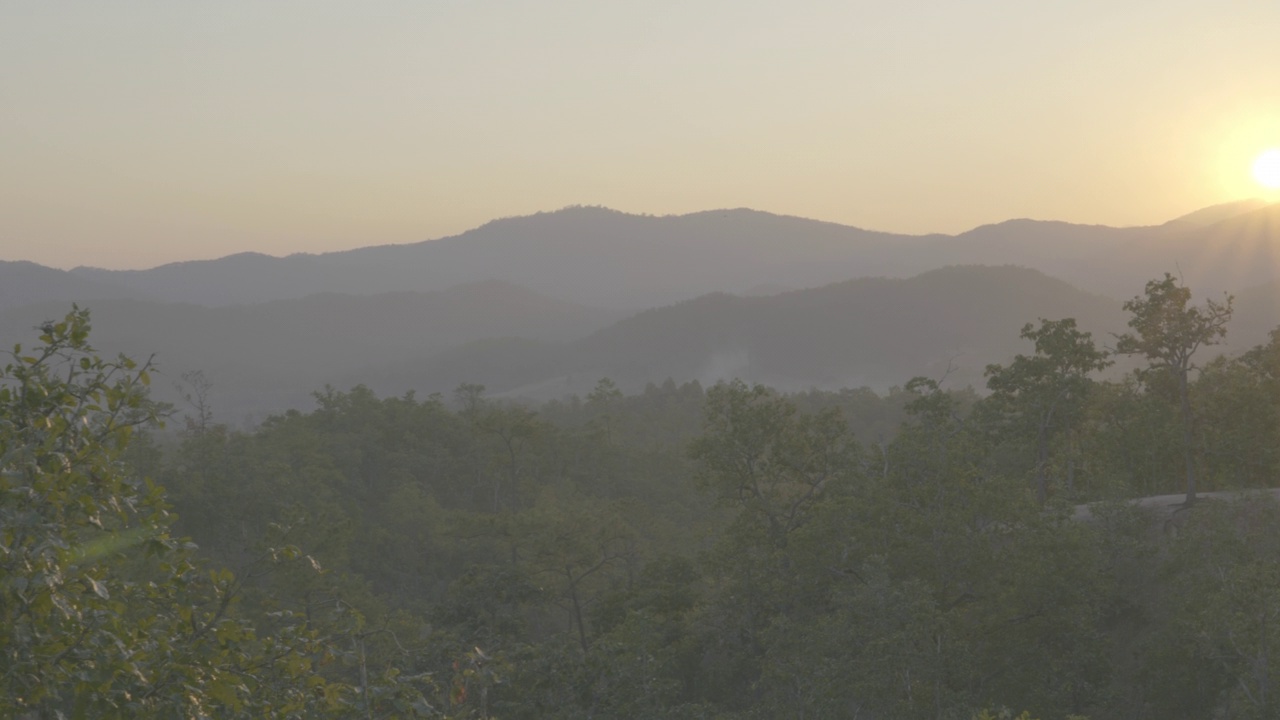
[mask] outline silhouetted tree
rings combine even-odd
[[[1136,296],[1124,304],[1124,309],[1133,314],[1127,325],[1134,331],[1118,336],[1116,351],[1122,354],[1142,355],[1151,363],[1145,372],[1168,372],[1177,383],[1183,428],[1183,448],[1187,485],[1187,503],[1194,502],[1196,494],[1196,480],[1192,452],[1192,413],[1190,404],[1188,375],[1196,368],[1191,359],[1200,347],[1217,344],[1226,335],[1226,326],[1232,315],[1233,296],[1227,295],[1221,304],[1209,298],[1203,308],[1190,305],[1191,291],[1166,272],[1163,279],[1149,281],[1146,285],[1144,296]]]

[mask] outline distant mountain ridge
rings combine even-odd
[[[482,280],[502,280],[569,302],[623,309],[639,309],[680,301],[716,291],[742,293],[761,286],[814,287],[855,277],[907,277],[946,265],[1011,263],[1039,270],[1092,292],[1124,298],[1140,291],[1145,281],[1175,267],[1199,292],[1241,288],[1280,279],[1280,205],[1245,202],[1207,208],[1159,226],[1121,228],[1026,220],[987,225],[956,235],[907,236],[743,209],[660,217],[632,215],[602,208],[577,207],[523,217],[496,220],[456,236],[410,244],[375,246],[319,255],[299,254],[281,258],[245,253],[214,260],[176,263],[145,270],[115,271],[81,267],[70,274],[136,296],[217,306],[301,297],[318,292],[369,294],[393,291],[430,291]]]
[[[368,372],[376,389],[395,394],[413,386],[422,391],[444,391],[461,382],[479,382],[498,392],[546,397],[587,392],[598,379],[607,376],[631,390],[672,377],[678,381],[698,380],[707,384],[734,377],[791,390],[868,386],[883,390],[921,374],[940,378],[950,372],[950,383],[981,385],[984,367],[1028,349],[1018,335],[1022,326],[1039,318],[1076,317],[1084,329],[1095,331],[1100,341],[1125,328],[1119,301],[1083,292],[1037,271],[1019,267],[957,266],[930,271],[907,279],[865,278],[769,296],[739,296],[717,293],[635,314],[577,341],[561,344],[484,343]]]
[[[363,383],[383,394],[450,392],[461,383],[484,383],[491,393],[544,399],[588,392],[601,377],[610,377],[627,391],[666,380],[712,382],[736,377],[789,390],[867,386],[883,391],[918,374],[947,379],[948,386],[982,385],[985,365],[1031,349],[1017,334],[1025,323],[1072,316],[1104,346],[1126,327],[1120,300],[1089,293],[1035,270],[1016,266],[950,266],[906,278],[859,278],[807,289],[763,295],[710,294],[629,315],[568,303],[499,280],[428,293],[400,292],[366,296],[328,293],[251,305],[212,307],[126,298],[93,302],[93,343],[103,352],[145,357],[154,352],[163,375],[152,387],[161,399],[178,400],[171,386],[183,372],[201,369],[214,384],[213,403],[220,417],[234,422],[310,405],[310,395],[327,384],[343,389]],[[1207,349],[1206,358],[1220,351],[1237,352],[1265,340],[1266,333],[1280,323],[1280,282],[1270,282],[1237,292],[1237,314],[1229,329],[1230,346]],[[0,312],[0,341],[31,343],[39,322],[65,314],[69,303],[49,302]]]
[[[735,377],[788,390],[866,386],[882,392],[917,375],[946,380],[948,387],[984,387],[986,364],[1007,362],[1013,355],[1033,350],[1019,335],[1024,324],[1072,316],[1103,348],[1114,343],[1114,334],[1128,330],[1120,300],[1084,292],[1063,281],[1031,269],[1014,266],[949,266],[905,279],[865,278],[767,296],[739,296],[717,293],[633,315],[572,343],[555,344],[511,341],[477,343],[435,356],[362,372],[360,376],[383,392],[396,393],[409,389],[444,392],[462,382],[480,383],[503,395],[547,399],[588,392],[599,378],[607,376],[629,391],[670,378],[680,382],[695,380],[708,384]],[[1203,349],[1204,358],[1241,351],[1266,341],[1266,334],[1280,323],[1280,286],[1280,281],[1247,289],[1238,294],[1236,319],[1231,323],[1226,344]],[[1122,372],[1136,361],[1121,361],[1115,371]]]
[[[618,318],[616,314],[556,300],[507,283],[493,281],[465,285],[438,292],[355,296],[327,293],[254,305],[215,307],[125,299],[104,300],[91,303],[93,345],[107,354],[124,353],[139,359],[153,354],[164,379],[153,388],[161,399],[173,401],[172,383],[184,372],[201,369],[216,386],[222,409],[237,419],[246,413],[276,412],[308,404],[310,394],[350,370],[395,359],[429,356],[490,337],[529,337],[553,343],[580,338]],[[68,302],[46,302],[0,312],[0,338],[8,348],[15,342],[34,343],[34,328],[43,321],[59,318],[69,310]]]
[[[216,402],[233,420],[308,405],[310,394],[329,382],[342,388],[363,382],[386,394],[448,392],[462,382],[486,384],[491,392],[545,398],[585,392],[606,375],[628,390],[665,380],[712,382],[734,376],[787,389],[868,385],[880,391],[920,374],[981,387],[983,367],[1028,350],[1017,331],[1038,318],[1074,317],[1103,344],[1125,327],[1121,303],[1166,271],[1177,272],[1195,289],[1196,300],[1228,289],[1238,296],[1229,352],[1261,342],[1280,322],[1280,205],[1245,202],[1207,208],[1158,226],[1118,228],[1016,219],[954,235],[902,236],[743,209],[664,217],[631,215],[601,208],[577,208],[495,221],[458,236],[425,242],[283,258],[250,253],[134,271],[56,270],[25,262],[0,262],[0,343],[31,342],[35,324],[64,314],[73,300],[94,310],[94,342],[101,350],[144,357],[154,351],[170,381],[187,370],[204,370],[218,387]],[[156,393],[174,398],[170,382]]]
[[[28,261],[0,261],[0,309],[51,301],[84,302],[103,299],[138,298],[145,297],[143,293],[113,281],[108,277],[99,278],[42,266]]]
[[[1258,198],[1213,205],[1171,220],[1165,225],[1209,226],[1229,219],[1265,208],[1269,204],[1265,200]]]

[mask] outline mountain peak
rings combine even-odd
[[[1169,221],[1164,225],[1175,227],[1205,227],[1267,207],[1270,203],[1260,198],[1249,199],[1218,204],[1200,209]]]

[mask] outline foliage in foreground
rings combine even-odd
[[[343,655],[334,642],[342,636],[340,619],[321,629],[321,623],[286,610],[271,612],[259,631],[237,608],[244,581],[200,561],[193,545],[169,534],[170,517],[160,488],[127,472],[121,460],[136,430],[157,423],[162,410],[146,398],[151,368],[123,357],[113,361],[99,358],[88,344],[88,312],[78,311],[40,328],[43,345],[26,352],[18,346],[0,375],[0,692],[0,715],[9,717],[125,718],[142,717],[314,717],[358,711],[373,694],[368,684],[351,685],[323,668]],[[389,705],[401,700],[407,710],[428,709],[421,694],[377,687]],[[303,561],[296,546],[266,548],[263,563],[280,564]]]

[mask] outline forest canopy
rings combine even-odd
[[[1267,661],[1280,639],[1280,508],[1270,495],[1280,463],[1280,334],[1238,357],[1210,357],[1204,347],[1228,327],[1231,300],[1197,306],[1168,275],[1125,306],[1135,321],[1114,350],[1142,356],[1141,370],[1111,381],[1097,378],[1113,354],[1068,318],[1027,322],[1027,353],[988,368],[982,393],[918,377],[883,395],[862,388],[787,394],[744,382],[655,384],[628,396],[605,378],[587,395],[532,406],[488,397],[480,385],[463,385],[452,395],[380,397],[363,386],[318,391],[314,410],[285,412],[243,432],[220,423],[203,378],[187,377],[188,407],[166,408],[149,401],[150,363],[100,357],[89,344],[90,315],[81,309],[40,328],[38,345],[16,349],[0,377],[0,711],[14,717],[801,718],[1053,718],[1275,717],[1280,669]],[[1211,322],[1172,355],[1153,351],[1157,329],[1192,328],[1208,315]],[[1128,500],[1178,493],[1154,506]]]

